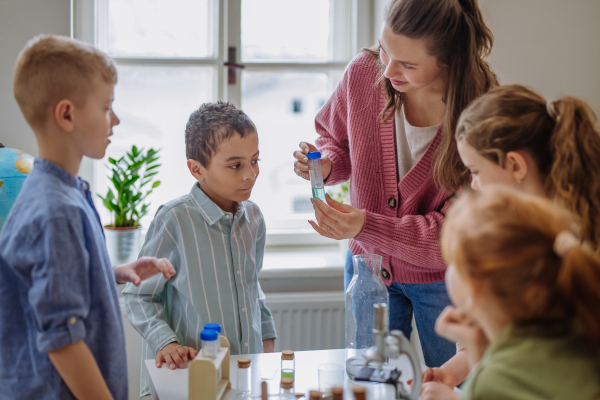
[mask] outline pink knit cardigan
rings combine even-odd
[[[435,152],[440,142],[441,130],[440,128],[423,156],[398,184],[397,175],[394,120],[383,123],[379,116],[385,105],[387,98],[374,88],[380,72],[376,57],[368,53],[362,53],[351,62],[335,92],[317,115],[315,125],[320,137],[316,142],[318,148],[330,157],[333,169],[325,184],[332,185],[350,180],[350,196],[352,205],[366,212],[365,224],[360,234],[349,242],[353,254],[371,253],[383,256],[382,273],[385,284],[389,286],[392,282],[415,283],[426,283],[443,281],[446,267],[442,259],[439,247],[439,233],[451,194],[436,187],[432,174]]]

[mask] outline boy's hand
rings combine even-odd
[[[160,368],[163,362],[166,363],[168,368],[173,370],[177,368],[183,369],[186,367],[185,362],[189,359],[193,359],[197,356],[199,352],[193,348],[179,345],[177,342],[172,342],[161,349],[156,356],[155,360],[157,368]]]
[[[308,159],[305,155],[310,152],[319,151],[314,145],[304,142],[300,142],[299,146],[301,150],[294,151],[293,155],[296,160],[294,164],[294,172],[299,176],[306,180],[310,180],[308,164]],[[329,177],[332,167],[331,161],[327,155],[322,154],[321,162],[321,166],[323,178],[324,181]]]
[[[177,273],[169,260],[165,258],[159,259],[152,257],[141,257],[141,258],[131,263],[113,267],[116,277],[117,283],[120,284],[128,282],[132,282],[135,286],[139,286],[141,282],[161,272],[167,280]]]
[[[265,339],[267,340],[263,340],[263,352],[266,353],[270,353],[274,352],[274,343],[275,339]]]

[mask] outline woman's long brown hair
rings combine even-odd
[[[589,242],[596,251],[600,254],[600,131],[596,124],[597,118],[590,106],[583,101],[573,97],[565,97],[549,102],[534,91],[519,85],[511,85],[492,89],[472,103],[462,114],[456,132],[456,141],[464,140],[482,155],[501,166],[504,165],[506,154],[511,151],[527,151],[533,158],[543,178],[547,196],[552,199],[575,215],[582,227],[582,238]]]
[[[448,80],[443,100],[447,104],[443,120],[443,133],[434,168],[434,177],[439,186],[453,192],[469,180],[468,172],[460,160],[454,138],[455,128],[461,113],[471,101],[498,84],[498,80],[485,59],[490,53],[493,43],[493,35],[486,25],[476,0],[395,0],[389,4],[386,15],[385,24],[394,33],[417,39],[425,38],[428,42],[428,52],[437,58],[438,64],[448,72]],[[383,75],[384,67],[382,67],[381,77],[376,84],[378,90],[382,81],[387,97],[387,103],[381,113],[382,120],[389,120],[402,105],[402,96]],[[379,57],[379,47],[364,50]]]
[[[600,356],[600,258],[586,245],[575,243],[559,251],[555,245],[557,236],[565,232],[576,237],[579,229],[568,212],[549,200],[537,196],[527,195],[508,188],[497,187],[481,192],[466,192],[451,206],[442,229],[441,240],[442,253],[446,262],[455,266],[460,273],[481,285],[498,299],[504,310],[515,324],[540,324],[570,321],[575,315],[582,324],[588,337]]]

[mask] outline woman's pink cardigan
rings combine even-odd
[[[386,285],[396,282],[411,283],[425,283],[443,281],[446,267],[441,255],[439,245],[439,235],[451,194],[436,187],[432,174],[435,154],[440,142],[441,128],[437,133],[423,156],[398,184],[397,177],[394,119],[384,123],[379,116],[387,100],[374,86],[381,72],[376,57],[364,51],[351,62],[335,92],[316,116],[316,129],[320,136],[316,142],[318,149],[329,156],[332,162],[332,171],[325,184],[332,185],[350,180],[350,196],[352,205],[366,212],[365,224],[360,234],[349,242],[353,254],[373,253],[383,256],[383,278]]]

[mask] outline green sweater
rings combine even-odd
[[[505,328],[496,340],[489,346],[482,359],[466,383],[462,399],[474,400],[517,399],[521,400],[566,399],[571,400],[600,398],[600,360],[597,352],[583,335],[575,330],[562,326],[555,326],[544,329],[536,329],[510,326]]]

